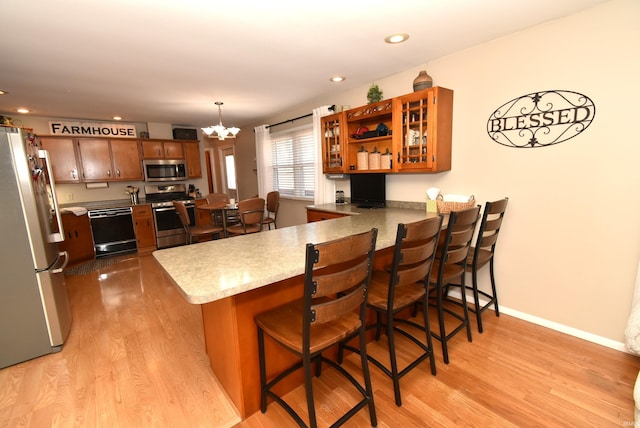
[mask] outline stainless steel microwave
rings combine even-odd
[[[143,160],[143,165],[145,181],[152,182],[174,181],[185,180],[186,178],[186,164],[184,160],[172,160],[156,159],[150,160]]]

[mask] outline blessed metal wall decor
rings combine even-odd
[[[566,141],[582,133],[591,123],[595,116],[595,106],[592,100],[585,95],[573,91],[557,90],[550,90],[527,94],[506,103],[494,111],[487,122],[487,131],[492,140],[504,146],[519,148],[532,148],[549,146]]]

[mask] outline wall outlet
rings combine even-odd
[[[74,198],[73,193],[67,193],[66,196],[66,201],[69,202],[74,200]]]

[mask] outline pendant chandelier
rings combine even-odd
[[[218,101],[214,103],[218,106],[219,117],[219,121],[217,125],[213,125],[205,128],[201,128],[204,133],[210,138],[217,138],[223,140],[226,138],[235,138],[238,133],[239,133],[240,129],[235,127],[226,128],[222,123],[222,116],[221,107],[223,104],[223,102]]]

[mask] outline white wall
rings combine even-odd
[[[497,253],[496,270],[501,305],[521,315],[617,348],[624,340],[624,328],[629,313],[636,268],[640,255],[640,145],[634,131],[637,127],[635,106],[640,98],[640,24],[640,2],[633,0],[614,0],[578,14],[544,24],[437,60],[420,67],[377,81],[387,98],[412,92],[411,84],[420,69],[426,69],[437,85],[454,89],[453,169],[445,174],[387,175],[387,199],[424,202],[424,190],[435,185],[447,193],[474,193],[479,203],[507,196],[510,200]],[[514,149],[495,144],[486,133],[486,122],[496,108],[519,96],[542,90],[572,90],[589,96],[597,106],[595,120],[582,135],[551,147],[531,149]],[[344,93],[341,99],[321,100],[290,112],[279,112],[269,122],[295,116],[323,104],[359,106],[366,103],[367,87],[356,92]],[[348,189],[348,182],[337,182],[338,188]],[[486,273],[480,280],[486,284]]]

